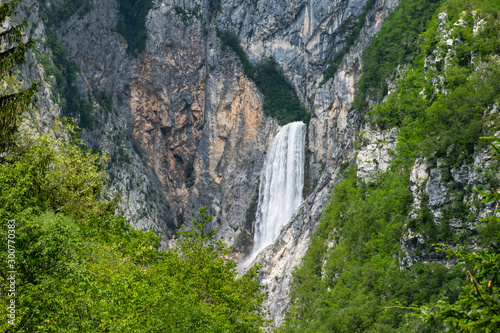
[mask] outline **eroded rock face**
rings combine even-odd
[[[125,216],[136,228],[147,229],[155,229],[159,234],[164,235],[163,243],[166,247],[168,236],[172,232],[168,226],[172,212],[167,195],[163,189],[147,154],[151,146],[160,142],[140,134],[133,126],[140,122],[140,117],[148,109],[151,114],[147,117],[150,121],[142,131],[152,130],[148,126],[155,126],[155,117],[163,108],[152,101],[153,92],[162,91],[161,87],[152,87],[152,82],[158,77],[157,72],[146,73],[149,65],[157,65],[165,55],[161,54],[152,60],[144,57],[134,58],[127,53],[127,44],[124,38],[116,32],[116,25],[120,17],[117,1],[96,0],[92,2],[91,9],[83,14],[73,15],[57,29],[56,34],[68,51],[69,57],[79,68],[76,84],[82,98],[87,99],[92,103],[91,125],[82,129],[82,137],[87,145],[110,155],[111,161],[109,172],[110,177],[109,194],[114,195],[119,194],[122,199],[120,206]],[[140,89],[136,88],[142,74],[144,86]],[[102,96],[107,97],[112,104],[107,106]],[[164,96],[154,96],[159,99]]]
[[[436,164],[432,165],[420,158],[416,160],[410,174],[410,187],[413,198],[412,206],[408,218],[408,222],[418,218],[424,205],[428,209],[433,222],[437,225],[447,223],[452,234],[466,234],[468,239],[473,239],[477,232],[477,225],[481,219],[491,215],[495,208],[496,203],[481,204],[477,193],[470,190],[476,188],[480,185],[488,184],[488,170],[492,170],[490,157],[491,153],[486,149],[477,148],[474,153],[473,163],[468,164],[464,162],[461,166],[449,169],[442,160],[438,160]],[[443,256],[430,255],[425,252],[417,255],[417,248],[431,245],[418,231],[413,229],[408,225],[401,240],[401,256],[398,263],[402,267],[408,267],[419,261],[436,262],[451,264],[454,259],[448,259]],[[454,208],[458,203],[466,205],[474,219],[468,219],[449,217],[445,217],[445,211]]]
[[[380,29],[384,19],[400,2],[396,0],[388,0],[386,1],[377,1],[373,9],[368,12],[365,24],[360,33],[357,41],[346,56],[342,60],[335,76],[315,91],[315,96],[311,111],[311,121],[309,125],[308,146],[310,153],[308,159],[309,174],[307,181],[311,188],[321,176],[321,171],[328,168],[329,162],[337,153],[340,148],[343,153],[343,162],[348,162],[353,148],[354,132],[360,130],[357,113],[348,111],[354,99],[355,85],[361,76],[362,64],[361,57],[370,40]],[[355,128],[349,129],[353,124]]]
[[[366,181],[370,181],[377,173],[384,172],[388,169],[391,158],[390,155],[390,151],[396,148],[397,138],[398,133],[397,128],[395,128],[382,132],[368,129],[361,134],[362,141],[366,141],[358,152],[356,157],[357,171],[357,177]]]
[[[133,117],[132,134],[134,143],[137,147],[142,160],[164,193],[173,214],[177,216],[185,209],[193,176],[191,170],[202,133],[204,121],[206,82],[206,71],[204,51],[204,41],[201,30],[201,23],[197,21],[190,25],[183,24],[167,6],[161,6],[157,10],[149,12],[147,29],[155,33],[148,39],[146,51],[137,58],[138,74],[130,80],[129,88],[130,96],[130,111]],[[175,224],[180,225],[181,221],[177,220]]]
[[[342,48],[346,32],[339,32],[342,23],[352,15],[356,16],[360,14],[366,1],[362,0],[341,0],[337,1],[321,0],[312,1],[296,0],[283,0],[260,1],[234,0],[222,2],[222,11],[218,19],[218,26],[222,29],[229,29],[237,33],[252,61],[256,61],[265,56],[274,58],[283,68],[295,86],[300,99],[305,102],[309,99],[322,79],[329,60]]]
[[[244,75],[238,58],[229,50],[222,50],[215,29],[229,29],[237,33],[251,60],[255,62],[264,56],[273,56],[285,70],[302,101],[307,104],[315,93],[307,139],[308,157],[308,197],[275,244],[260,257],[264,265],[260,280],[269,288],[268,307],[277,325],[282,321],[289,304],[288,295],[291,272],[307,251],[310,238],[329,197],[330,187],[338,181],[341,165],[354,159],[353,141],[356,131],[360,130],[360,114],[348,111],[362,66],[361,55],[373,35],[379,30],[384,18],[398,4],[397,0],[378,1],[367,17],[357,42],[343,59],[335,76],[320,88],[316,89],[330,60],[343,46],[345,37],[339,29],[348,16],[361,14],[365,0],[314,1],[294,0],[253,1],[239,0],[223,1],[220,13],[211,12],[207,1],[155,1],[146,19],[147,36],[146,48],[137,58],[127,52],[127,42],[116,30],[117,21],[121,20],[117,0],[94,0],[90,11],[72,16],[57,29],[56,34],[68,50],[69,57],[79,68],[76,83],[81,96],[93,104],[92,125],[83,129],[82,137],[89,146],[108,153],[111,157],[109,194],[121,193],[123,213],[136,228],[156,229],[163,237],[163,245],[167,246],[177,228],[190,225],[190,218],[196,217],[198,207],[206,205],[215,218],[211,227],[218,227],[217,236],[224,239],[237,250],[237,258],[250,249],[253,237],[252,211],[265,154],[279,127],[275,120],[264,115],[262,111],[263,98],[253,83]],[[44,33],[38,16],[31,23],[35,31],[41,47]],[[188,17],[178,14],[179,7],[189,11]],[[29,0],[35,12],[39,9],[33,0]],[[111,99],[111,105],[107,104],[104,97]]]
[[[262,98],[251,81],[243,75],[233,54],[227,54],[221,60],[221,70],[216,70],[210,74],[207,80],[207,104],[204,128],[194,165],[195,181],[189,195],[191,205],[187,207],[189,216],[196,216],[198,206],[208,206],[214,216],[214,227],[218,227],[218,235],[238,251],[244,251],[252,242],[252,221],[248,221],[247,213],[258,187],[260,173],[269,144],[278,129],[277,121],[263,115],[262,110]]]
[[[360,76],[362,67],[361,55],[372,36],[378,32],[384,19],[397,5],[399,1],[377,1],[374,9],[368,12],[365,23],[357,42],[343,59],[335,76],[317,90],[311,111],[312,115],[308,130],[308,145],[309,189],[307,190],[310,194],[300,207],[294,217],[283,229],[275,244],[267,248],[255,259],[262,264],[261,281],[266,288],[268,297],[266,305],[270,312],[270,317],[274,320],[273,325],[278,326],[283,320],[290,303],[289,296],[289,290],[293,268],[300,263],[308,248],[311,237],[323,211],[327,206],[332,186],[340,182],[342,163],[354,162],[355,156],[354,144],[355,133],[360,130],[360,115],[355,111],[349,113],[349,107],[354,97],[354,86]]]
[[[20,130],[23,131],[34,128],[41,133],[49,133],[56,120],[60,119],[61,113],[61,107],[54,101],[53,94],[54,96],[53,87],[49,81],[43,80],[46,75],[46,71],[36,58],[32,51],[28,51],[25,56],[25,62],[19,69],[18,78],[23,81],[25,87],[29,87],[34,80],[40,82],[39,91],[37,94],[37,107],[27,112],[24,124]],[[43,54],[51,53],[40,40],[44,38],[45,30],[45,26],[38,13],[39,3],[34,0],[27,0],[20,6],[18,16],[13,19],[12,23],[18,23],[22,18],[26,18],[29,23],[26,33],[38,42],[36,48]]]
[[[251,245],[252,221],[245,217],[255,195],[265,152],[278,127],[277,122],[262,114],[262,97],[253,83],[244,76],[238,58],[230,51],[222,51],[213,25],[205,20],[210,16],[203,1],[157,2],[148,14],[146,24],[148,35],[145,49],[137,58],[128,53],[126,40],[116,32],[117,21],[121,20],[117,2],[113,0],[94,0],[90,10],[73,15],[57,29],[56,34],[68,51],[69,57],[79,68],[76,83],[81,97],[92,103],[91,125],[82,130],[82,137],[89,146],[108,153],[111,157],[109,194],[119,194],[122,198],[121,207],[126,217],[137,228],[157,230],[166,246],[177,228],[190,225],[190,218],[197,216],[198,207],[206,205],[214,216],[214,225],[219,227],[218,236],[243,251]],[[40,9],[38,3],[29,0],[26,11],[33,13],[30,22],[31,34],[38,40],[38,51],[51,57],[50,50],[44,48],[45,30],[39,15],[35,15]],[[55,80],[44,73],[39,60],[32,56],[28,77],[34,73],[32,67],[37,66],[46,83]],[[41,111],[50,100],[55,87],[48,85],[44,87],[45,99],[40,99]],[[186,20],[178,14],[179,5],[193,14]],[[54,114],[47,122],[53,122],[59,111]],[[111,106],[105,102],[103,96],[111,100]],[[49,107],[57,109],[57,102]]]

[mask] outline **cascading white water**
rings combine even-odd
[[[253,260],[261,250],[275,241],[283,227],[290,219],[303,200],[304,166],[306,125],[301,122],[294,122],[284,126],[275,137],[266,159],[261,173],[256,220],[256,227],[254,235],[254,248],[246,263]]]

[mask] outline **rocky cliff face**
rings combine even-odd
[[[397,0],[378,1],[368,13],[358,40],[343,59],[335,76],[318,89],[329,60],[344,46],[348,30],[340,28],[346,20],[361,13],[366,1],[287,0],[283,1],[224,1],[219,8],[210,1],[155,1],[146,18],[146,48],[136,57],[127,52],[127,41],[115,28],[122,18],[117,0],[93,0],[88,10],[75,13],[54,28],[56,36],[68,50],[68,58],[78,66],[75,83],[80,97],[92,104],[91,125],[82,129],[82,137],[89,146],[109,154],[112,162],[110,168],[110,194],[121,194],[123,212],[135,227],[158,230],[166,247],[178,228],[187,225],[200,206],[207,206],[214,216],[213,227],[218,227],[218,237],[223,238],[242,255],[251,246],[259,177],[266,151],[279,127],[277,121],[262,114],[263,98],[252,81],[245,76],[238,58],[229,50],[222,50],[216,29],[229,29],[237,34],[252,63],[269,56],[274,57],[292,82],[299,97],[311,110],[307,141],[308,157],[307,193],[311,193],[275,244],[259,257],[263,264],[261,279],[269,291],[268,306],[276,323],[280,324],[288,305],[288,289],[292,270],[305,254],[312,234],[343,164],[354,159],[354,133],[360,129],[359,114],[348,111],[362,67],[361,54],[388,14],[398,4]],[[24,11],[30,14],[30,32],[37,40],[37,54],[29,56],[26,79],[44,78],[39,118],[47,125],[59,116],[61,98],[53,91],[59,83],[41,64],[53,55],[46,42],[46,28],[38,13],[51,11],[51,1],[26,0]]]
[[[308,248],[311,236],[327,203],[332,186],[338,183],[343,164],[353,161],[356,157],[354,147],[355,132],[361,130],[360,115],[355,111],[349,113],[349,106],[354,97],[354,86],[361,74],[362,64],[361,56],[369,41],[379,30],[384,19],[397,5],[399,1],[377,1],[373,9],[368,12],[365,23],[357,42],[343,59],[335,76],[316,91],[314,102],[311,109],[311,120],[308,127],[309,182],[312,192],[301,206],[298,212],[284,228],[274,245],[267,248],[257,259],[262,265],[261,281],[267,288],[268,297],[267,304],[275,325],[279,325],[283,320],[290,301],[288,297],[291,274],[295,266],[300,263]],[[388,147],[384,146],[382,150],[376,150],[377,142],[389,137],[393,137],[395,133],[372,133],[367,140],[374,145],[373,149],[367,149],[366,154],[386,157]]]
[[[109,154],[112,161],[110,169],[110,194],[120,193],[123,200],[121,206],[127,218],[138,228],[155,229],[162,235],[165,246],[176,229],[189,223],[191,217],[196,216],[198,207],[206,204],[215,216],[214,221],[220,228],[219,233],[232,245],[236,245],[237,237],[242,233],[248,236],[240,237],[240,245],[248,246],[252,224],[245,223],[245,215],[254,196],[265,151],[277,128],[277,122],[261,114],[262,98],[252,82],[244,76],[237,58],[231,52],[222,52],[213,27],[203,20],[199,3],[184,3],[182,9],[201,12],[187,20],[176,13],[177,3],[156,3],[148,15],[146,26],[148,33],[146,48],[137,58],[128,54],[126,40],[116,32],[116,24],[121,19],[116,1],[94,1],[90,10],[84,14],[73,15],[56,30],[57,36],[68,50],[69,59],[75,62],[79,69],[76,83],[81,96],[93,103],[92,126],[82,129],[82,136],[88,145]],[[39,16],[31,18],[32,27],[38,26],[38,51],[51,57],[51,52],[44,47],[44,26]],[[46,10],[34,2],[29,2],[29,9]],[[105,105],[101,96],[109,96],[112,105]],[[46,83],[55,78],[46,77]]]
[[[53,87],[49,80],[46,80],[46,72],[42,65],[36,58],[34,53],[28,52],[25,58],[25,62],[19,69],[19,76],[26,88],[34,80],[41,82],[39,88],[40,92],[37,95],[37,108],[30,110],[25,125],[36,128],[42,132],[48,132],[53,125],[55,121],[61,117],[61,109],[54,96]],[[21,18],[26,18],[29,23],[26,33],[38,42],[45,38],[45,26],[39,14],[39,3],[35,1],[26,1],[20,9],[19,15],[13,19],[18,22]],[[49,52],[43,43],[37,43],[37,50],[43,54]],[[25,128],[20,129],[25,131]]]
[[[278,128],[276,121],[262,115],[262,97],[253,83],[244,76],[238,60],[231,52],[222,50],[215,29],[228,29],[237,32],[251,60],[256,61],[265,56],[273,56],[284,69],[303,102],[311,98],[331,58],[343,45],[346,32],[338,30],[346,19],[361,12],[365,1],[341,1],[333,3],[322,1],[255,2],[239,1],[225,2],[215,11],[209,1],[155,1],[146,18],[147,41],[145,50],[136,58],[129,53],[126,39],[117,32],[117,25],[122,19],[118,2],[111,0],[95,0],[84,10],[80,10],[55,26],[55,35],[68,50],[68,58],[78,66],[76,84],[81,98],[92,104],[91,125],[83,129],[82,136],[89,146],[109,154],[112,160],[110,171],[110,194],[121,193],[121,206],[126,216],[137,228],[154,228],[164,236],[164,245],[177,229],[196,215],[197,206],[207,205],[215,216],[220,236],[243,251],[251,244],[252,221],[249,217],[265,152]],[[349,103],[359,64],[358,58],[345,61],[341,75],[318,91],[310,129],[310,183],[318,176],[335,146],[332,142],[332,121],[341,110],[345,127],[346,108],[330,106],[332,95],[340,96],[335,103]],[[55,3],[27,1],[25,5],[30,17],[32,35],[38,39],[38,53],[49,58],[53,55],[47,46],[45,26],[38,13],[54,10]],[[52,81],[52,88],[62,84],[43,71],[41,57],[34,56],[30,66],[38,66],[46,82]],[[58,99],[47,83],[46,102]],[[317,103],[328,103],[328,112]],[[382,18],[371,17],[377,26]]]
[[[298,94],[302,101],[306,102],[316,90],[323,77],[328,62],[344,45],[346,33],[340,30],[341,24],[351,16],[360,15],[366,0],[347,0],[335,1],[319,0],[313,1],[293,0],[252,1],[240,0],[223,2],[222,10],[217,23],[220,28],[229,29],[237,33],[248,53],[251,60],[255,61],[264,56],[273,57],[283,68],[295,86]]]

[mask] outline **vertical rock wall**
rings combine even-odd
[[[339,181],[339,175],[342,164],[354,160],[355,152],[353,147],[355,132],[360,130],[360,115],[355,111],[350,112],[349,107],[354,97],[354,86],[361,74],[362,66],[361,56],[369,41],[380,29],[383,19],[400,3],[396,1],[377,1],[374,8],[368,12],[365,24],[357,41],[350,51],[343,59],[335,76],[317,90],[313,105],[311,110],[312,114],[308,129],[309,173],[310,194],[293,218],[283,229],[275,244],[266,248],[256,260],[262,264],[260,279],[267,289],[267,307],[270,311],[270,316],[274,321],[274,325],[278,326],[283,320],[290,302],[288,296],[293,268],[300,263],[308,248],[311,237],[330,196],[331,187]]]
[[[251,234],[251,225],[245,224],[245,216],[253,198],[268,143],[277,129],[277,122],[262,115],[262,98],[253,83],[244,76],[238,59],[229,51],[222,52],[214,26],[210,24],[207,4],[201,1],[171,2],[155,2],[146,19],[147,38],[145,51],[135,57],[127,52],[127,40],[116,31],[117,24],[122,18],[116,0],[94,0],[88,12],[74,14],[56,30],[57,37],[68,50],[69,59],[78,66],[77,85],[81,98],[92,102],[91,125],[82,130],[82,137],[89,146],[109,154],[111,158],[109,191],[111,195],[119,193],[122,198],[121,207],[125,215],[135,227],[156,230],[163,236],[164,246],[175,234],[175,230],[190,223],[190,218],[196,216],[198,207],[206,205],[215,216],[214,221],[219,228],[218,235],[234,246],[240,233]],[[26,5],[26,12],[31,12],[30,21],[31,35],[37,39],[37,52],[50,58],[52,54],[46,46],[46,32],[38,12],[44,8],[50,12],[50,1],[40,4],[30,0]],[[58,83],[42,70],[41,57],[31,54],[30,68],[38,66],[46,84],[44,101],[57,101],[61,97],[53,92]],[[179,8],[190,13],[186,18],[180,15]],[[104,102],[102,96],[111,98],[111,107]],[[28,69],[25,76],[32,77],[35,71]],[[49,123],[59,116],[54,115]],[[44,102],[39,104],[44,110]]]
[[[283,68],[304,104],[310,106],[312,116],[307,135],[309,196],[277,241],[261,258],[264,265],[261,278],[269,292],[268,306],[277,323],[281,322],[288,305],[288,290],[291,272],[305,253],[312,233],[329,195],[329,186],[334,184],[341,164],[352,159],[354,132],[359,129],[359,114],[347,112],[354,95],[354,86],[360,75],[362,53],[388,13],[397,5],[397,0],[377,1],[375,8],[369,11],[358,41],[344,58],[335,77],[316,90],[328,63],[344,45],[346,34],[340,27],[352,15],[360,15],[365,0],[314,0],[258,1],[240,0],[222,1],[220,10],[212,11],[208,1],[154,1],[146,20],[147,37],[145,50],[136,57],[129,53],[126,39],[117,32],[117,23],[122,20],[117,0],[94,0],[88,12],[73,15],[57,29],[56,34],[68,51],[69,59],[79,67],[76,82],[80,96],[92,103],[91,126],[83,129],[82,136],[87,144],[110,155],[110,194],[120,194],[122,211],[135,227],[156,230],[162,235],[165,247],[180,226],[188,226],[200,206],[207,206],[214,219],[212,227],[218,227],[217,235],[241,252],[250,250],[253,237],[252,212],[265,154],[278,128],[277,121],[264,115],[262,111],[263,98],[252,81],[245,76],[238,58],[232,51],[221,49],[215,29],[229,29],[237,33],[252,62],[267,56],[273,56]],[[58,117],[57,96],[51,97],[57,83],[40,66],[40,56],[31,55],[29,74],[44,77],[44,102],[40,104],[48,124]],[[50,3],[27,0],[25,6],[30,15],[30,32],[37,40],[37,52],[50,57],[52,53],[45,46],[44,27],[37,12]],[[111,99],[111,105],[106,105],[103,96]]]

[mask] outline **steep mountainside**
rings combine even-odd
[[[271,139],[278,129],[277,122],[262,114],[263,96],[243,72],[240,62],[231,50],[221,46],[217,33],[226,29],[236,33],[251,62],[258,62],[263,57],[273,57],[283,69],[303,103],[308,105],[328,66],[328,62],[344,45],[360,15],[365,9],[363,2],[230,2],[156,2],[140,1],[135,4],[138,15],[125,14],[129,1],[103,1],[86,1],[71,7],[63,1],[26,1],[25,8],[30,14],[30,26],[38,42],[32,66],[37,63],[52,91],[47,90],[43,99],[61,105],[63,115],[77,117],[82,127],[82,137],[88,145],[111,156],[111,194],[121,193],[123,212],[135,227],[158,230],[166,245],[175,232],[195,215],[199,206],[206,205],[215,216],[219,235],[239,251],[248,250],[252,240],[252,219],[261,166]],[[310,186],[323,167],[332,149],[332,122],[319,121],[318,111],[313,111],[311,133],[309,146],[312,153],[308,175]],[[330,82],[320,91],[315,103],[331,104],[332,94],[339,96],[336,103],[350,102],[358,66],[354,60],[345,61],[342,78],[345,87],[334,91]],[[380,25],[383,18],[396,4],[375,4],[376,9],[366,21],[373,27],[359,36],[364,45]],[[123,33],[124,24],[129,26],[130,33]],[[326,144],[321,136],[330,138]],[[140,35],[146,40],[138,43]]]
[[[28,63],[43,77],[45,88],[39,101],[53,118],[61,114],[76,117],[82,127],[82,137],[89,146],[110,155],[110,194],[120,193],[124,215],[136,228],[153,229],[163,236],[162,243],[167,245],[175,230],[189,222],[200,206],[207,206],[213,215],[218,237],[222,237],[237,251],[248,251],[251,247],[259,177],[265,153],[279,127],[277,122],[262,113],[263,97],[252,81],[247,78],[236,54],[221,45],[216,32],[227,29],[237,34],[251,62],[256,63],[263,57],[273,57],[283,69],[303,103],[312,107],[308,133],[307,193],[317,186],[304,207],[315,212],[306,218],[310,225],[295,235],[304,241],[301,248],[290,242],[296,261],[265,267],[265,271],[283,266],[283,280],[278,281],[281,297],[286,301],[288,280],[292,268],[305,253],[310,235],[329,195],[328,187],[342,162],[352,157],[354,133],[359,127],[357,115],[348,115],[348,105],[353,100],[355,84],[360,74],[362,52],[371,38],[380,28],[384,18],[398,3],[391,1],[369,3],[352,1],[228,2],[207,1],[152,2],[142,27],[139,19],[126,18],[121,10],[128,1],[96,0],[70,6],[63,1],[27,1],[22,7],[30,16],[30,31],[37,41],[37,50]],[[342,49],[349,50],[348,37],[352,35],[356,24],[363,27],[354,45],[343,59],[335,76],[317,90],[330,61]],[[120,34],[124,22],[147,37],[142,47],[129,35]],[[287,307],[270,296],[279,322]],[[273,290],[275,273],[269,273]],[[36,71],[29,70],[32,79]],[[149,1],[140,1],[145,7]]]
[[[399,247],[385,251],[384,264],[390,263],[395,270],[408,269],[423,261],[450,263],[430,250],[432,241],[447,241],[449,236],[467,239],[476,235],[477,217],[466,221],[464,217],[485,207],[471,207],[473,186],[496,179],[487,173],[486,149],[476,148],[479,134],[495,134],[489,116],[498,113],[498,90],[485,91],[471,106],[473,117],[464,111],[457,117],[451,110],[460,109],[446,98],[468,101],[456,88],[473,90],[471,85],[482,80],[483,66],[498,74],[490,58],[498,57],[497,41],[485,38],[484,46],[474,42],[487,19],[476,12],[459,9],[462,3],[441,7],[443,2],[427,0],[282,0],[262,1],[244,0],[81,0],[24,0],[20,16],[29,17],[28,33],[37,41],[36,50],[29,54],[20,75],[27,82],[42,80],[35,119],[42,131],[49,131],[55,120],[64,116],[75,117],[82,129],[81,136],[88,147],[109,154],[110,195],[119,194],[122,213],[135,228],[157,231],[165,248],[175,241],[177,229],[191,226],[200,206],[206,206],[214,221],[207,228],[217,228],[216,237],[226,241],[236,258],[243,258],[252,248],[261,169],[274,136],[282,126],[278,101],[301,101],[300,118],[307,121],[304,202],[273,245],[266,248],[256,260],[262,264],[260,280],[267,289],[267,306],[275,325],[281,325],[290,306],[290,287],[293,295],[292,312],[286,327],[291,330],[303,324],[296,318],[310,319],[301,307],[319,294],[299,294],[300,273],[295,273],[295,286],[291,283],[294,267],[315,267],[310,281],[318,282],[344,272],[332,270],[323,276],[323,264],[339,254],[338,240],[349,237],[323,212],[336,212],[335,195],[344,190],[359,195],[357,185],[383,189],[370,195],[386,197],[393,187],[401,190],[401,209],[366,219],[374,224],[400,217],[391,241]],[[358,231],[377,235],[378,230],[356,225]],[[333,285],[323,285],[320,293],[328,294]],[[446,238],[428,238],[431,233],[446,234]],[[351,242],[370,242],[360,238]],[[349,202],[354,208],[361,203]]]
[[[306,255],[293,275],[290,298],[292,302],[283,332],[378,331],[417,332],[447,331],[452,325],[445,327],[442,321],[422,321],[418,307],[428,304],[432,309],[439,298],[452,303],[462,298],[461,312],[448,311],[450,305],[442,305],[456,326],[459,317],[475,331],[480,332],[496,327],[482,311],[477,317],[464,304],[472,298],[463,294],[463,286],[475,280],[475,276],[492,281],[496,281],[496,275],[478,276],[478,269],[469,262],[458,264],[454,255],[448,257],[434,247],[439,243],[441,247],[453,249],[462,246],[473,251],[484,248],[497,252],[498,225],[492,222],[482,223],[481,219],[492,214],[497,202],[486,203],[474,189],[491,191],[499,187],[498,163],[491,158],[491,153],[480,141],[481,136],[498,135],[498,105],[500,101],[499,68],[498,57],[500,50],[498,7],[487,3],[454,1],[404,1],[388,18],[380,32],[372,41],[363,56],[364,70],[353,105],[361,111],[367,103],[356,98],[372,97],[371,102],[380,104],[367,108],[366,129],[358,134],[356,144],[357,156],[338,173],[338,185],[332,186],[330,199],[311,240]],[[303,218],[291,223],[288,234],[292,234],[303,222]],[[411,37],[416,25],[424,31],[414,42]],[[380,90],[372,88],[385,84],[387,96]],[[402,52],[400,35],[409,48]],[[377,78],[385,72],[388,77]]]

